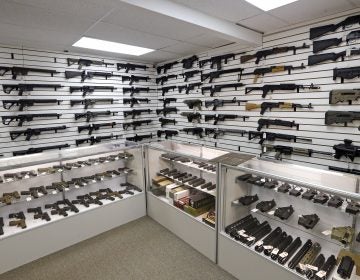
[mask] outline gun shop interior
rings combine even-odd
[[[1,0],[0,5],[0,233],[0,280],[195,280],[256,280],[260,279],[289,280],[360,280],[360,0],[203,0],[199,1],[181,0]]]

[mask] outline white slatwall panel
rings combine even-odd
[[[334,82],[332,78],[334,68],[340,68],[360,66],[360,56],[345,57],[345,61],[328,62],[308,67],[302,70],[294,70],[290,76],[285,72],[267,74],[254,84],[253,75],[242,77],[241,82],[248,86],[262,86],[266,84],[293,83],[307,85],[313,84],[320,86],[320,90],[302,90],[298,93],[288,91],[269,93],[265,99],[261,98],[262,91],[253,91],[245,96],[245,87],[240,88],[236,91],[232,89],[224,89],[213,98],[210,97],[208,90],[203,97],[201,89],[193,91],[188,95],[176,91],[167,93],[164,97],[176,97],[178,102],[171,105],[180,108],[178,114],[172,114],[168,117],[176,118],[177,122],[176,126],[168,125],[168,129],[181,129],[187,127],[211,127],[250,130],[256,130],[258,118],[282,119],[296,122],[300,124],[300,130],[273,126],[261,131],[290,134],[312,138],[313,142],[309,144],[281,141],[269,142],[269,144],[286,145],[329,152],[333,152],[332,146],[341,143],[345,139],[352,139],[355,145],[360,145],[360,133],[358,129],[360,122],[356,121],[346,127],[342,125],[326,126],[324,122],[325,112],[329,110],[360,111],[360,102],[355,102],[350,106],[345,103],[334,105],[329,105],[329,91],[333,89],[351,89],[360,88],[360,78],[346,80],[342,85],[339,78]],[[304,104],[313,103],[314,110],[298,109],[297,112],[275,109],[261,116],[259,110],[245,111],[245,103],[241,103],[241,106],[226,106],[218,108],[217,113],[245,115],[251,117],[244,122],[240,119],[224,121],[215,126],[210,122],[201,121],[201,124],[191,124],[180,113],[192,111],[182,101],[189,99],[200,99],[204,102],[215,98],[224,99],[232,99],[233,97],[259,104],[264,101],[286,101]],[[270,56],[256,65],[254,59],[244,64],[240,64],[240,55],[236,56],[235,60],[231,60],[221,69],[244,68],[243,74],[250,72],[257,68],[278,65],[286,65],[299,66],[303,63],[307,66],[307,57],[312,54],[312,42],[309,38],[309,28],[315,26],[321,26],[330,23],[337,23],[347,17],[340,17],[333,20],[299,28],[263,37],[263,47],[253,50],[247,50],[249,55],[258,50],[283,46],[300,46],[304,43],[311,45],[309,49],[298,49],[296,56],[291,52]],[[243,137],[233,134],[226,134],[217,140],[206,136],[202,139],[196,136],[187,135],[184,131],[172,139],[183,141],[247,152],[258,155],[262,150],[257,140],[248,140],[247,136]],[[312,158],[294,155],[283,157],[293,162],[325,168],[330,165],[334,166],[359,169],[360,159],[356,159],[353,164],[344,158],[337,160],[330,157],[314,154]],[[230,53],[238,53],[245,50],[234,44],[230,46],[197,55],[201,60],[212,56]],[[183,69],[181,62],[168,71],[168,74],[180,74],[187,71],[199,69],[206,73],[217,69],[210,69],[209,63],[201,69],[197,65],[192,69]],[[346,30],[340,29],[333,33],[321,37],[316,40],[341,37],[352,31],[360,29],[360,25],[349,26]],[[360,48],[360,40],[348,46],[344,43],[320,52],[325,53],[333,52],[337,53],[350,48]],[[214,80],[213,84],[237,83],[237,73],[222,76]],[[182,77],[178,75],[178,79],[171,79],[164,86],[185,84]],[[190,79],[186,83],[200,82],[200,74]],[[200,112],[204,114],[212,114],[211,108],[207,109],[203,106]],[[202,86],[212,85],[206,80]]]
[[[123,94],[122,87],[130,87],[127,82],[122,83],[121,77],[114,77],[107,80],[100,77],[88,79],[81,84],[80,77],[65,79],[65,70],[77,70],[77,65],[68,66],[66,58],[82,58],[94,60],[103,60],[109,63],[114,63],[114,66],[95,66],[83,67],[83,70],[111,72],[115,74],[149,76],[152,80],[148,82],[133,83],[133,87],[149,87],[155,89],[155,78],[156,72],[152,65],[139,62],[128,62],[145,65],[149,67],[146,71],[139,69],[126,73],[122,68],[119,72],[116,68],[116,63],[127,63],[124,61],[120,61],[109,58],[104,58],[86,55],[34,50],[2,46],[0,50],[0,66],[14,66],[51,69],[60,72],[52,77],[48,74],[31,72],[26,76],[20,76],[14,81],[8,73],[0,79],[0,84],[36,83],[41,84],[60,84],[64,86],[56,91],[49,89],[35,90],[20,97],[14,92],[7,94],[0,90],[0,96],[1,100],[7,99],[14,100],[21,98],[42,99],[58,99],[63,101],[60,105],[49,104],[36,105],[18,113],[17,107],[9,111],[4,109],[1,101],[0,116],[15,115],[22,113],[58,113],[63,115],[58,119],[54,118],[48,119],[36,119],[29,123],[24,123],[23,127],[18,127],[16,122],[8,126],[0,124],[0,153],[10,157],[13,151],[25,150],[31,147],[40,147],[67,143],[75,148],[75,140],[89,137],[86,130],[78,134],[77,126],[91,123],[118,122],[114,129],[106,127],[92,133],[96,136],[105,135],[122,135],[126,133],[126,137],[132,136],[136,133],[140,135],[147,134],[154,132],[158,126],[155,110],[157,106],[157,91],[144,92],[134,95],[134,97],[150,98],[150,104],[143,103],[132,108],[122,102],[123,97],[130,97],[130,93]],[[107,90],[95,92],[86,96],[86,98],[113,98],[117,101],[112,104],[98,103],[85,110],[83,105],[70,106],[70,99],[82,99],[82,92],[69,93],[69,86],[81,86],[85,85],[100,85],[113,86],[118,88],[112,92]],[[35,136],[29,141],[25,141],[25,137],[21,136],[14,141],[10,140],[9,131],[24,130],[28,128],[50,127],[60,125],[66,125],[68,129],[60,131],[56,134],[52,132],[44,132],[39,136]],[[152,124],[140,126],[134,132],[131,128],[123,132],[122,123],[132,121],[131,117],[127,117],[124,121],[123,111],[133,109],[147,109],[148,107],[154,111],[150,114],[143,113],[133,120],[153,120]],[[100,111],[109,110],[113,112],[119,112],[114,116],[104,116],[93,119],[88,123],[83,119],[75,120],[74,114],[88,111]]]

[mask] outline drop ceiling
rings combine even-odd
[[[233,42],[205,28],[162,14],[116,0],[0,0],[0,44],[59,51],[66,50],[73,52],[115,57],[157,63],[200,52]],[[266,33],[294,24],[354,9],[360,7],[360,0],[300,0],[291,4],[266,12],[255,7],[243,0],[172,0],[175,4],[180,4],[218,19],[250,28],[261,32]],[[75,48],[71,45],[81,37],[85,36],[156,49],[156,51],[137,57]]]

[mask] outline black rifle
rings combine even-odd
[[[160,137],[163,135],[161,134],[165,134],[165,139],[167,139],[173,136],[174,136],[178,135],[178,131],[172,130],[158,130],[157,132],[157,136]]]
[[[360,37],[360,30],[356,30],[354,31],[353,31],[346,36],[346,42],[348,45],[350,41],[359,39]]]
[[[204,129],[199,127],[193,127],[191,128],[184,128],[181,130],[187,133],[185,134],[189,134],[191,131],[192,135],[197,135],[201,138],[203,138],[202,132],[203,134]]]
[[[106,67],[110,65],[115,65],[112,63],[107,63],[103,61],[97,61],[86,59],[79,59],[67,58],[67,62],[68,66],[75,65],[73,64],[78,64],[78,69],[81,70],[83,66],[100,65],[105,65]]]
[[[8,125],[13,121],[19,121],[18,124],[18,126],[22,126],[24,122],[29,122],[33,121],[34,118],[46,118],[55,117],[58,119],[60,118],[61,114],[54,113],[51,113],[47,114],[21,114],[14,116],[2,116],[2,121],[4,125]]]
[[[245,94],[247,94],[251,92],[251,91],[258,90],[263,92],[262,94],[262,98],[265,98],[269,92],[273,92],[276,90],[296,90],[298,93],[300,89],[306,89],[304,88],[313,89],[320,89],[320,87],[316,86],[312,85],[314,84],[308,85],[302,85],[292,84],[288,83],[290,84],[275,84],[265,85],[261,87],[246,87],[245,90]]]
[[[269,151],[275,151],[276,153],[275,158],[279,161],[282,157],[282,155],[290,155],[294,154],[311,157],[314,154],[320,154],[329,156],[333,155],[333,154],[329,152],[325,152],[311,149],[299,148],[287,146],[279,145],[263,145],[262,148],[262,154],[263,154]]]
[[[30,107],[35,105],[36,104],[46,104],[57,103],[59,106],[62,101],[61,100],[53,99],[20,99],[16,100],[2,100],[3,104],[3,108],[8,110],[12,108],[14,106],[19,106],[18,111],[23,111],[24,108]]]
[[[297,50],[299,49],[303,49],[310,48],[310,46],[304,43],[303,45],[298,47],[294,46],[275,47],[270,49],[261,50],[252,55],[245,55],[240,57],[241,64],[242,63],[244,63],[254,58],[256,58],[255,64],[258,64],[262,58],[266,59],[268,57],[267,56],[276,54],[285,53],[289,51],[293,51],[293,55],[295,55]]]
[[[248,131],[242,130],[231,129],[227,129],[209,128],[205,128],[205,134],[206,136],[211,135],[213,135],[213,138],[216,139],[219,137],[217,136],[222,136],[226,134],[224,133],[240,134],[242,138],[247,132]]]
[[[139,104],[143,102],[149,103],[150,100],[147,98],[124,98],[123,100],[123,104],[131,104],[130,107],[132,107],[136,104]]]
[[[143,113],[149,113],[149,114],[153,111],[149,109],[132,109],[134,110],[127,111],[123,111],[123,113],[125,118],[131,115],[133,120],[136,117],[134,116],[141,115]]]
[[[127,142],[128,141],[136,142],[141,141],[145,139],[152,138],[152,134],[139,135],[135,134],[135,136],[129,137],[126,138]]]
[[[240,118],[238,117],[243,118],[243,121],[246,121],[244,120],[250,117],[246,116],[242,116],[231,114],[220,114],[216,115],[205,115],[205,120],[206,122],[212,120],[214,120],[214,125],[215,125],[220,121],[222,122],[228,119],[232,120],[233,119]]]
[[[187,82],[189,78],[195,77],[193,76],[200,73],[201,75],[202,71],[198,70],[193,70],[191,71],[185,72],[179,75],[182,76],[184,78],[184,82]]]
[[[234,99],[229,100],[217,99],[205,101],[205,107],[207,108],[211,106],[214,108],[211,110],[215,111],[218,107],[222,107],[226,104],[236,104],[237,102],[238,106],[239,106],[241,102],[246,102],[244,101],[236,100],[236,97],[232,98]]]
[[[253,131],[249,131],[249,140],[260,138],[259,144],[263,145],[264,141],[274,141],[277,139],[283,140],[296,142],[299,140],[306,142],[312,142],[312,140],[308,138],[296,137],[298,136],[293,135],[276,133],[266,132]]]
[[[122,76],[122,82],[129,81],[129,85],[132,85],[134,82],[145,81],[147,82],[151,80],[149,76],[138,76],[133,75],[129,76]]]
[[[213,69],[216,64],[217,70],[222,70],[222,62],[224,59],[224,64],[227,64],[229,59],[230,59],[234,60],[236,55],[243,54],[244,52],[241,53],[231,53],[223,55],[215,56],[212,57],[208,59],[200,60],[199,63],[200,68],[204,67],[207,63],[211,63],[210,66]]]
[[[342,168],[333,166],[328,166],[329,170],[337,171],[351,174],[360,175],[360,170],[346,168]]]
[[[109,140],[114,139],[112,138],[118,139],[119,136],[117,135],[109,134],[111,135],[101,136],[92,136],[88,138],[77,139],[75,142],[76,142],[76,146],[80,145],[84,143],[90,143],[90,145],[94,145],[94,144],[102,142],[104,140]]]
[[[97,131],[98,130],[102,127],[109,127],[113,128],[116,124],[116,122],[107,122],[109,123],[92,124],[81,126],[78,127],[78,132],[80,133],[85,130],[88,130],[88,134],[91,135],[93,131]]]
[[[137,129],[135,128],[144,124],[148,125],[149,124],[153,121],[151,120],[136,120],[138,121],[134,121],[127,123],[123,123],[123,129],[126,130],[131,126],[132,126],[134,131],[135,130]]]
[[[353,122],[355,120],[360,120],[360,112],[350,111],[327,111],[325,114],[325,124],[328,125],[334,124],[343,123],[345,127],[346,127],[349,122]],[[360,131],[360,126],[359,129]]]
[[[166,107],[162,109],[156,109],[156,114],[159,115],[161,113],[163,113],[164,116],[167,116],[168,113],[177,113],[177,110],[179,110],[175,107]]]
[[[162,85],[164,85],[164,82],[166,82],[170,79],[175,79],[173,78],[177,79],[177,75],[166,75],[168,76],[164,76],[157,78],[156,79],[156,84],[160,84],[159,83]]]
[[[158,99],[158,100],[163,102],[163,107],[166,107],[166,105],[171,103],[172,102],[176,102],[177,100],[177,98],[165,98],[161,99]]]
[[[254,79],[254,83],[256,83],[259,77],[269,73],[275,73],[287,71],[290,76],[292,70],[306,69],[304,68],[306,68],[304,64],[299,65],[301,66],[284,65],[278,66],[272,66],[268,67],[260,68],[255,69],[253,72],[245,73],[240,73],[240,80],[242,76],[249,75],[255,75]]]
[[[293,109],[294,111],[294,113],[297,109],[298,108],[302,108],[313,109],[312,104],[310,103],[306,105],[296,103],[284,102],[263,102],[260,104],[250,103],[246,103],[246,110],[251,110],[259,108],[261,108],[260,113],[262,116],[267,110],[271,111],[273,108],[286,109]]]
[[[136,70],[138,67],[138,69],[147,70],[147,66],[146,65],[142,65],[129,63],[117,63],[117,70],[125,69],[125,73],[127,73],[131,70],[132,71]]]
[[[17,90],[18,92],[18,96],[22,96],[24,92],[34,91],[35,88],[52,88],[56,91],[57,89],[62,87],[62,85],[58,84],[16,84],[18,85],[12,84],[2,84],[3,90],[6,94],[10,94],[13,90]]]
[[[161,127],[166,126],[164,125],[171,124],[176,125],[176,121],[177,120],[173,119],[159,118],[159,122],[161,123]]]
[[[42,132],[53,131],[57,134],[58,130],[63,130],[67,128],[65,125],[61,125],[63,126],[48,127],[42,128],[29,128],[25,130],[21,130],[15,131],[10,132],[10,136],[11,140],[14,140],[23,135],[25,136],[25,140],[28,141],[30,140],[32,136],[39,136]]]
[[[334,157],[337,159],[339,159],[343,156],[350,159],[352,161],[354,161],[355,157],[359,157],[360,155],[360,147],[352,144],[352,140],[346,139],[345,139],[343,144],[337,144],[333,146],[334,151],[335,149],[335,153]]]
[[[61,144],[63,145],[58,145],[48,146],[44,147],[30,148],[26,150],[19,151],[15,151],[13,152],[13,156],[16,156],[25,155],[39,153],[48,150],[58,149],[67,148],[71,146],[68,144]]]
[[[188,122],[193,122],[195,120],[198,122],[200,122],[201,118],[201,114],[200,113],[186,112],[182,112],[181,115],[182,116],[186,117],[188,120]]]
[[[205,91],[210,91],[210,96],[213,97],[215,93],[220,92],[221,92],[222,89],[227,88],[232,88],[234,87],[237,92],[238,87],[241,87],[245,85],[242,83],[230,83],[232,84],[227,84],[219,85],[209,86],[203,87],[201,88],[203,96]]]
[[[343,39],[341,38],[331,38],[329,39],[317,41],[314,41],[313,44],[313,53],[317,53],[328,48],[332,46],[338,46],[341,42],[342,44]]]
[[[206,80],[207,79],[209,79],[209,82],[212,83],[214,79],[218,78],[223,75],[225,74],[232,73],[238,73],[238,82],[239,82],[241,78],[241,74],[243,70],[243,68],[235,68],[231,69],[214,71],[209,73],[201,74],[201,80],[202,82]]]
[[[151,89],[148,87],[123,87],[123,93],[126,94],[124,93],[129,93],[130,91],[130,96],[132,96],[136,93],[145,92],[153,91],[156,89]]]
[[[183,64],[183,68],[186,69],[191,69],[193,67],[193,63],[199,59],[196,55],[193,55],[193,56],[182,60],[181,63]]]
[[[328,53],[316,55],[310,55],[308,58],[308,66],[315,65],[328,60],[335,61],[339,58],[341,58],[341,61],[344,61],[344,57],[346,56],[346,51],[342,51],[344,52],[336,53]]]
[[[333,71],[333,79],[335,82],[337,78],[340,77],[341,79],[341,83],[345,82],[344,81],[344,79],[352,79],[356,77],[360,77],[360,67],[353,67],[349,68],[335,68]]]
[[[0,66],[0,76],[4,76],[7,72],[11,72],[12,78],[12,79],[16,79],[18,75],[22,75],[23,76],[28,75],[29,72],[46,73],[51,75],[52,78],[54,74],[60,73],[60,72],[53,70],[43,69],[35,68],[19,67],[15,66],[11,67],[6,67]]]
[[[178,86],[179,93],[181,93],[185,88],[185,93],[188,94],[189,94],[190,91],[195,89],[196,87],[199,88],[202,84],[201,82],[198,82],[194,83],[190,83],[186,85]]]
[[[168,87],[163,87],[161,88],[162,94],[162,96],[166,95],[164,94],[167,93],[171,90],[175,91],[174,90],[178,87],[174,86],[166,86]]]
[[[108,116],[113,115],[115,114],[110,111],[100,111],[94,112],[88,111],[85,113],[75,113],[75,120],[78,120],[82,118],[86,118],[86,122],[90,122],[91,119],[100,116]]]
[[[176,61],[174,62],[168,63],[161,66],[156,67],[157,73],[160,74],[161,74],[161,70],[163,70],[163,73],[166,74],[167,72],[167,70],[169,70],[175,65],[179,63],[180,62]]]
[[[289,127],[296,127],[297,130],[299,130],[299,124],[295,123],[295,121],[286,121],[278,119],[272,120],[274,119],[262,119],[262,118],[258,120],[258,126],[257,130],[260,131],[264,126],[267,128],[271,125]]]
[[[352,103],[352,101],[355,101],[359,99],[360,97],[360,89],[341,89],[339,90],[332,90],[330,91],[329,100],[329,104],[336,104],[340,102],[348,102],[350,106]]]
[[[344,28],[343,29],[347,26],[356,24],[360,23],[360,15],[354,15],[356,16],[352,16],[348,17],[344,20],[336,24],[331,24],[323,26],[312,28],[310,28],[310,40],[314,40],[313,39],[324,35],[330,32],[334,32],[335,31],[340,27]]]
[[[201,107],[203,103],[202,102],[200,99],[192,99],[190,100],[184,100],[183,103],[185,103],[187,105],[189,109],[194,109],[194,107],[195,107],[200,110],[201,110]]]
[[[102,77],[106,79],[107,79],[111,77],[123,77],[120,75],[114,74],[111,72],[90,71],[84,71],[65,71],[65,78],[68,79],[74,78],[77,77],[81,77],[81,82],[83,82],[87,79],[91,79],[95,77]]]
[[[112,104],[114,103],[114,99],[110,98],[102,98],[98,99],[90,99],[74,100],[70,100],[70,103],[71,107],[77,104],[81,104],[84,105],[84,109],[88,109],[88,107],[94,105],[99,102],[103,103],[107,103]]]
[[[70,86],[70,93],[72,93],[76,91],[80,91],[82,92],[82,96],[84,97],[88,94],[92,93],[96,91],[110,90],[112,93],[116,88],[112,86],[80,86],[82,87],[74,86]]]

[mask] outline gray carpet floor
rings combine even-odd
[[[120,227],[30,263],[4,274],[0,275],[0,280],[86,280],[140,280],[144,279],[165,280],[236,280],[231,275],[224,271],[205,257],[149,217],[145,217]]]

